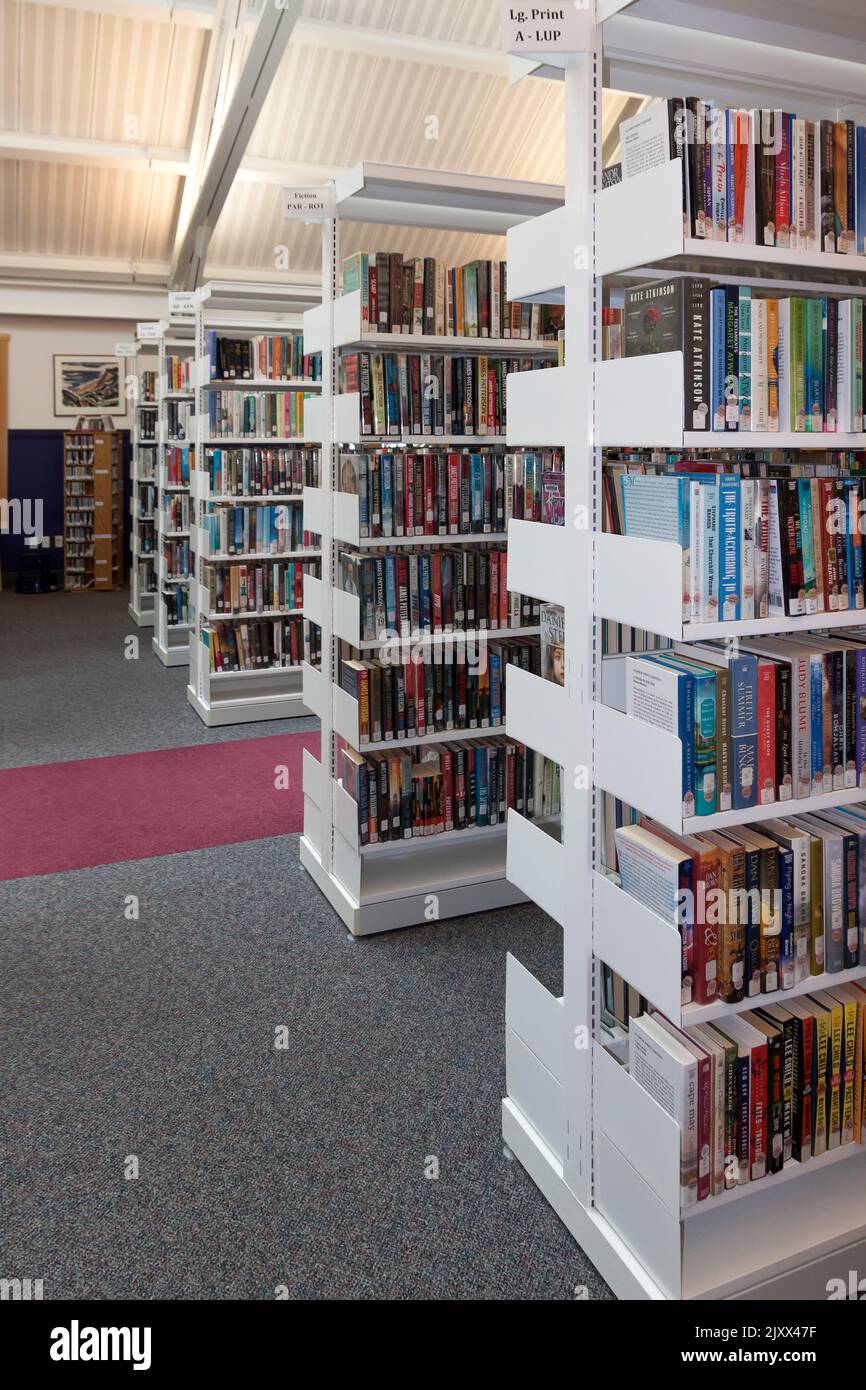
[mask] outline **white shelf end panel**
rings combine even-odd
[[[566,210],[564,206],[533,219],[529,219],[507,231],[508,294],[511,301],[564,304],[564,288],[567,272],[567,262],[570,251]]]
[[[567,434],[568,380],[565,367],[552,367],[509,374],[506,378],[507,422],[507,443],[509,447],[560,447]]]
[[[508,1095],[561,1162],[565,1152],[565,1109],[563,1099],[563,1046],[564,1014],[561,1000],[556,998],[510,953],[506,963],[506,1089]]]
[[[569,913],[569,881],[565,852],[562,845],[551,833],[511,808],[508,813],[506,876],[509,880],[561,925],[565,926]]]
[[[569,710],[565,689],[554,682],[535,675],[510,662],[506,669],[506,726],[507,734],[563,767],[567,761],[565,743],[569,720]]]
[[[565,607],[570,591],[571,559],[566,526],[561,527],[518,519],[510,519],[508,525],[508,581],[510,590]]]

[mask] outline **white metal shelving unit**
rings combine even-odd
[[[130,515],[131,519],[131,560],[129,613],[138,627],[153,627],[155,622],[157,595],[156,575],[158,556],[156,533],[155,496],[157,484],[157,401],[144,400],[142,381],[145,371],[156,372],[158,367],[158,342],[139,338],[139,352],[136,362],[138,388],[133,408]]]
[[[301,511],[304,494],[247,497],[211,494],[207,461],[210,448],[304,446],[305,438],[209,438],[209,398],[215,391],[234,390],[310,393],[304,411],[321,388],[321,382],[296,378],[278,380],[252,378],[218,381],[207,350],[207,333],[212,330],[243,340],[262,333],[291,333],[302,328],[301,308],[320,299],[320,290],[281,292],[278,285],[258,285],[239,282],[209,282],[198,291],[195,333],[195,412],[196,468],[192,478],[194,575],[191,591],[191,639],[189,647],[190,676],[187,691],[188,700],[206,725],[213,726],[309,715],[302,701],[302,666],[213,673],[204,634],[212,622],[229,623],[273,617],[289,617],[290,613],[266,610],[239,615],[211,614],[207,612],[207,595],[202,583],[202,566],[217,559],[230,563],[259,559],[320,561],[322,552],[314,548],[289,551],[279,556],[212,555],[203,516],[214,506],[259,502]]]
[[[566,305],[565,367],[509,380],[509,443],[562,444],[566,459],[566,517],[589,516],[591,527],[547,528],[521,521],[509,525],[509,580],[515,588],[564,605],[567,669],[564,689],[509,669],[506,728],[562,764],[562,838],[511,813],[508,826],[507,877],[563,926],[563,996],[556,998],[511,955],[507,965],[505,1141],[620,1298],[826,1298],[826,1280],[866,1260],[866,1147],[853,1144],[679,1212],[679,1128],[596,1039],[598,962],[607,963],[674,1020],[693,1024],[755,1004],[680,1006],[680,944],[677,930],[625,894],[600,869],[599,792],[606,789],[678,830],[704,829],[801,809],[797,802],[683,822],[678,742],[622,714],[622,662],[600,659],[600,622],[605,617],[678,639],[844,626],[862,613],[683,628],[679,578],[670,546],[600,534],[601,445],[646,444],[659,447],[863,447],[863,436],[693,435],[683,430],[681,363],[677,354],[601,363],[597,325],[602,275],[643,274],[651,266],[798,284],[811,282],[863,291],[865,258],[683,242],[679,164],[658,168],[631,182],[601,192],[601,83],[660,96],[695,93],[731,105],[794,108],[803,116],[864,116],[866,33],[852,10],[791,8],[779,0],[757,0],[746,13],[741,5],[687,0],[589,0],[580,50],[515,65],[565,82],[566,199],[564,211],[526,223],[509,234],[509,293]],[[864,799],[858,790],[814,798],[807,808]],[[811,977],[796,990],[813,990],[849,976]]]
[[[194,471],[190,467],[190,484],[171,484],[168,480],[168,450],[173,447],[187,447],[191,449],[191,465],[194,433],[191,427],[184,439],[174,438],[169,434],[168,403],[174,401],[194,403],[194,389],[172,390],[166,384],[167,359],[174,356],[191,357],[196,349],[192,325],[164,321],[162,334],[159,340],[159,361],[157,385],[158,419],[157,469],[158,473],[157,508],[157,588],[155,633],[152,644],[155,653],[165,666],[176,666],[188,664],[191,626],[189,621],[170,621],[166,597],[178,587],[190,588],[193,579],[171,575],[166,570],[164,542],[179,537],[181,533],[166,528],[164,502],[167,497],[189,495]]]
[[[321,718],[322,760],[304,753],[304,832],[300,846],[301,862],[353,934],[364,935],[519,902],[523,897],[505,878],[505,826],[361,849],[358,838],[357,808],[340,783],[336,738],[359,747],[357,704],[337,684],[337,649],[341,638],[361,649],[358,602],[336,585],[335,558],[340,544],[382,546],[359,536],[358,497],[336,491],[335,472],[340,446],[361,444],[359,396],[337,393],[339,351],[348,347],[447,352],[515,352],[514,341],[362,333],[360,293],[340,294],[339,224],[346,220],[502,234],[524,219],[559,209],[564,195],[561,187],[365,163],[347,172],[335,182],[337,217],[323,223],[323,303],[304,317],[306,350],[323,352],[323,394],[305,414],[306,438],[321,445],[321,486],[304,492],[305,524],[322,536],[322,578],[305,581],[304,612],[322,631],[322,669],[304,665],[304,702]],[[503,437],[438,437],[405,439],[404,444],[422,448],[471,443],[505,444]],[[417,743],[456,742],[505,732],[501,727],[428,735]],[[556,355],[556,344],[520,341],[517,355]],[[424,544],[464,544],[467,537],[420,538]],[[526,375],[554,376],[554,369]],[[487,534],[467,541],[497,539]],[[380,746],[364,744],[363,753]]]

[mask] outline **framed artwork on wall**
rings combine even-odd
[[[115,355],[73,354],[54,355],[54,416],[75,416],[92,411],[123,415],[126,411],[123,359]]]

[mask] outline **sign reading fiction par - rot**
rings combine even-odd
[[[560,52],[580,52],[586,47],[585,39],[592,17],[592,0],[567,0],[561,5],[543,6],[515,5],[502,0],[501,21],[502,46],[506,52],[520,56]]]
[[[283,217],[287,220],[311,221],[334,217],[336,213],[336,203],[335,190],[333,184],[329,184],[315,188],[295,189],[283,188]]]

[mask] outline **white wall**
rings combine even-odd
[[[73,319],[61,317],[3,316],[0,320],[0,331],[10,334],[9,429],[61,429],[74,427],[75,417],[54,416],[53,355],[59,353],[113,353],[116,343],[135,341],[136,321],[97,319]],[[130,428],[130,418],[126,414],[112,416],[117,428]]]

